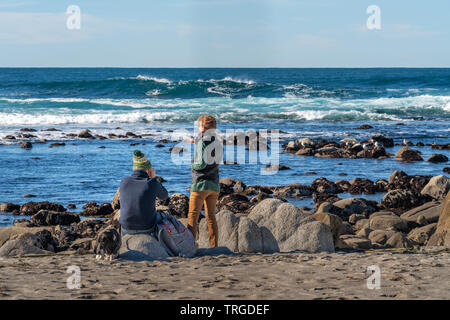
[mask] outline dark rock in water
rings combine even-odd
[[[72,213],[60,212],[44,210],[40,210],[40,211],[31,217],[30,220],[31,223],[37,226],[46,226],[65,225],[69,225],[73,223],[77,223],[81,221],[78,215]]]
[[[169,148],[169,150],[170,152],[178,154],[179,153],[185,152],[188,151],[184,148],[175,146],[176,147],[173,147]]]
[[[185,195],[180,193],[176,193],[172,195],[171,195],[168,202],[169,212],[171,215],[182,218],[186,218],[188,214],[189,206],[189,198]]]
[[[98,148],[103,149],[107,148],[104,146],[99,146]]]
[[[50,132],[61,131],[61,130],[54,128],[46,128],[48,129],[43,129],[39,131],[49,131]]]
[[[383,179],[380,179],[375,182],[375,192],[387,192],[388,190],[388,181],[387,181]]]
[[[411,162],[416,161],[423,161],[420,151],[414,150],[408,147],[402,147],[397,153],[395,157],[396,160]]]
[[[41,160],[41,158],[39,157],[33,157],[30,159],[35,160]]]
[[[228,194],[231,193],[240,193],[244,192],[247,187],[242,181],[237,180],[230,178],[224,178],[219,181],[220,184],[225,186],[229,192],[227,192]]]
[[[11,203],[1,203],[0,206],[0,212],[4,212],[9,213],[15,211],[13,210],[18,210],[20,209],[20,205],[15,204]]]
[[[155,147],[158,148],[162,148],[166,146],[162,144],[161,144],[156,144]]]
[[[357,157],[360,158],[375,158],[375,159],[384,157],[388,157],[388,155],[383,147],[375,147],[369,149],[360,151],[357,153]]]
[[[285,198],[294,198],[309,197],[313,195],[314,189],[311,187],[298,184],[292,184],[286,187],[276,187],[274,191],[274,197],[282,199]]]
[[[386,137],[380,134],[377,134],[371,137],[371,139],[372,141],[380,143],[386,148],[390,148],[394,146],[394,142],[392,138]]]
[[[96,202],[90,202],[83,206],[84,211],[80,213],[80,215],[85,216],[106,216],[112,214],[114,210],[113,209],[111,204],[109,203],[104,203],[99,206],[98,206]]]
[[[381,203],[384,208],[391,209],[399,209],[405,211],[421,205],[426,202],[425,198],[419,194],[408,190],[400,190],[392,190],[387,193],[382,199]]]
[[[425,146],[424,143],[420,142],[417,142],[416,145],[418,147],[424,147]]]
[[[68,204],[66,208],[69,209],[76,209],[76,205],[74,204]]]
[[[338,192],[337,188],[334,182],[330,181],[323,177],[316,179],[312,182],[311,187],[318,193],[328,193],[333,194]]]
[[[113,133],[109,133],[108,136],[110,139],[117,138],[117,135]]]
[[[92,135],[90,130],[84,130],[82,131],[77,135],[79,138],[94,139],[96,138]]]
[[[433,176],[427,175],[408,175],[402,171],[396,171],[390,176],[388,185],[386,190],[393,190],[397,189],[406,190],[410,190],[416,193],[420,193],[422,190],[428,183]]]
[[[433,163],[439,163],[448,162],[448,157],[442,154],[433,154],[425,161]]]
[[[130,146],[135,146],[141,144],[138,142],[134,143],[131,143]]]
[[[301,149],[300,149],[295,153],[296,155],[305,156],[312,156],[314,154],[314,150],[311,148],[303,148]]]
[[[358,129],[362,129],[360,130],[365,129],[372,129],[373,127],[373,126],[366,124],[361,125]]]
[[[351,187],[351,183],[345,180],[338,180],[334,182],[337,187],[338,191],[344,192],[348,192],[349,191]],[[343,174],[345,175],[347,175],[348,174]],[[343,175],[342,174],[338,174],[341,175]]]
[[[16,137],[12,135],[8,135],[4,137],[4,139],[13,140],[17,139],[15,138]]]
[[[443,169],[443,173],[444,172],[448,174],[450,174],[450,167],[446,167]]]
[[[351,186],[350,187],[348,191],[349,193],[354,194],[359,194],[363,193],[368,194],[373,194],[376,192],[376,188],[373,182],[373,181],[370,180],[366,178],[356,178],[354,179],[349,181]]]
[[[27,142],[23,142],[20,146],[22,148],[27,149],[31,149],[32,147],[32,143],[28,141]]]
[[[220,197],[217,205],[218,211],[225,210],[229,210],[235,213],[243,213],[248,211],[253,205],[246,196],[240,195],[241,194],[232,193],[234,194],[230,194],[223,196],[221,199]]]
[[[35,132],[38,130],[31,128],[21,128],[20,131],[23,132]]]
[[[101,135],[95,135],[95,139],[96,138],[100,140],[106,140],[107,138]]]
[[[433,148],[431,149],[446,150],[450,150],[450,143],[440,145],[434,142],[431,146]]]
[[[124,134],[128,137],[137,137],[137,135],[132,132],[127,132]]]
[[[313,193],[313,200],[315,203],[316,204],[315,209],[317,209],[320,204],[326,201],[332,203],[341,200],[336,194],[330,193],[320,193],[317,192]]]
[[[67,144],[63,143],[61,143],[55,142],[57,143],[53,143],[49,145],[49,149],[50,148],[61,146],[65,146]]]
[[[121,236],[115,228],[108,228],[108,229],[101,231],[97,236],[95,240],[94,253],[98,255],[105,256],[114,256],[118,253],[121,246]]]
[[[165,139],[162,139],[157,142],[159,142],[165,144],[169,143],[169,140]]]
[[[36,197],[36,195],[30,194],[26,194],[22,196],[24,197],[22,198],[31,198]]]
[[[30,134],[23,134],[22,133],[21,138],[26,138],[27,139],[32,138],[36,138],[37,136]]]
[[[291,169],[287,166],[283,165],[279,165],[271,164],[272,165],[268,165],[264,168],[267,170],[276,171],[284,170],[288,170]]]

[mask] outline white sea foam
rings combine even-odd
[[[165,78],[161,78],[153,77],[145,75],[139,75],[134,78],[130,78],[133,79],[134,79],[146,81],[153,81],[161,83],[169,84],[173,82]]]

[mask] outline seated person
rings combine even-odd
[[[137,234],[144,233],[151,234],[155,231],[156,221],[156,198],[163,200],[168,199],[168,192],[164,187],[155,177],[155,171],[152,167],[150,162],[141,151],[135,149],[133,157],[133,172],[131,176],[123,178],[120,183],[120,217],[119,221],[121,225],[122,235],[131,234]]]

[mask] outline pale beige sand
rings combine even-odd
[[[181,299],[450,299],[450,254],[446,252],[405,254],[391,253],[345,253],[323,254],[290,253],[286,254],[203,257],[191,259],[174,258],[167,262],[133,262],[116,260],[112,262],[97,262],[92,255],[61,255],[55,256],[0,259],[0,299]],[[381,269],[381,290],[369,290],[366,286],[366,268],[371,265],[378,265]],[[81,266],[81,289],[68,290],[66,284],[67,276],[66,271],[70,265]]]

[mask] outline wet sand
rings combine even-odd
[[[190,259],[184,258],[172,258],[167,261],[154,261],[134,262],[117,259],[112,261],[96,261],[94,255],[72,255],[66,254],[40,257],[0,258],[0,299],[449,299],[450,287],[450,254],[448,250],[444,252],[428,253],[411,253],[381,252],[318,254],[299,253],[257,254],[243,254],[231,256],[207,256]],[[376,265],[381,268],[381,289],[367,289],[367,266]],[[81,289],[67,289],[68,267],[73,265],[81,267]]]

